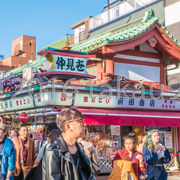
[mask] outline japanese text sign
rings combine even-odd
[[[52,65],[51,64],[52,68],[53,66],[52,71],[57,71],[70,72],[77,73],[88,74],[86,67],[86,64],[88,59],[86,58],[81,58],[65,56],[55,55],[53,55],[53,61],[48,59],[46,60],[49,60]]]

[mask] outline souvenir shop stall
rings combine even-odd
[[[3,92],[0,96],[0,111],[1,121],[3,121],[11,126],[18,126],[21,122],[26,123],[31,133],[35,133],[45,125],[51,122],[55,122],[56,115],[64,107],[74,107],[81,111],[84,115],[89,134],[89,141],[92,142],[97,149],[102,173],[109,173],[112,169],[112,164],[111,162],[117,150],[123,146],[122,141],[122,137],[126,135],[130,132],[138,133],[146,131],[151,127],[171,127],[165,130],[162,138],[171,150],[171,152],[177,151],[179,145],[178,130],[177,128],[180,127],[180,106],[179,99],[170,99],[176,95],[170,92],[163,92],[163,98],[159,99],[159,98],[152,98],[149,91],[122,89],[120,91],[116,88],[112,88],[110,92],[109,92],[107,87],[97,86],[89,86],[77,85],[76,80],[83,79],[91,79],[95,77],[87,73],[86,66],[87,60],[96,57],[85,54],[79,54],[72,52],[64,52],[66,51],[44,49],[38,53],[44,58],[41,58],[41,68],[37,73],[33,73],[31,68],[24,70],[26,76],[22,74],[22,78],[25,80],[32,79],[32,75],[37,77],[35,80],[31,81],[31,85],[26,84],[21,88],[15,91]],[[156,97],[161,93],[153,90],[152,95]],[[46,64],[46,69],[43,71],[43,64]],[[54,81],[54,77],[60,81]],[[73,78],[72,83],[68,80]],[[41,80],[38,83],[37,79]]]

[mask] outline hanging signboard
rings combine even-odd
[[[49,71],[58,71],[75,73],[88,74],[86,67],[86,64],[88,59],[86,58],[73,57],[57,55],[48,54],[46,57],[46,59],[50,62],[51,66],[51,70]]]

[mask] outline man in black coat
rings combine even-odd
[[[45,180],[94,180],[95,178],[91,170],[90,163],[88,159],[77,142],[77,139],[83,135],[83,133],[85,126],[84,119],[82,113],[75,109],[71,108],[64,108],[57,116],[56,123],[62,134],[55,143],[51,144],[52,145],[47,146],[44,159],[43,158],[42,169],[42,179]]]

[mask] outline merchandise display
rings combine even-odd
[[[118,149],[118,144],[119,144],[117,136],[115,136],[111,135],[110,128],[110,126],[106,127],[102,126],[98,126],[97,130],[95,125],[92,129],[92,127],[88,129],[89,131],[89,140],[94,146],[97,150],[98,154],[100,160],[105,161],[111,161],[114,157],[114,156]]]

